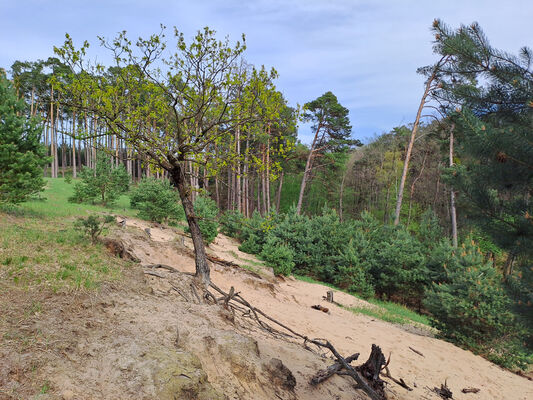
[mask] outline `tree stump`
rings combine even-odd
[[[386,360],[379,346],[372,344],[372,348],[371,353],[367,361],[363,364],[355,368],[366,380],[371,388],[378,394],[386,398],[384,390],[384,381],[379,377],[382,367],[386,364]]]

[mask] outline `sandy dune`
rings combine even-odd
[[[232,285],[251,303],[295,330],[310,337],[328,338],[344,355],[361,352],[360,360],[367,360],[372,343],[380,345],[386,355],[392,354],[390,369],[393,376],[404,379],[414,390],[410,392],[392,383],[388,387],[389,398],[404,399],[439,398],[428,389],[438,386],[446,380],[456,399],[533,399],[533,382],[502,369],[480,357],[441,340],[408,332],[400,327],[362,315],[358,315],[321,300],[328,289],[321,285],[304,282],[289,278],[285,280],[274,278],[268,270],[263,270],[264,279],[251,279],[250,275],[216,265],[212,272],[212,281],[227,291]],[[181,239],[176,230],[150,227],[151,240],[133,240],[130,245],[142,264],[159,263],[170,265],[184,272],[194,272],[194,260],[176,251],[176,244],[182,243],[192,249],[190,239]],[[220,234],[208,250],[223,259],[246,264],[246,260],[255,260],[252,256],[238,251],[236,242]],[[289,348],[280,340],[262,337],[262,341],[268,341],[277,345],[283,353],[278,355],[290,368],[297,371],[305,367],[289,360],[302,358],[295,352],[294,346]],[[366,302],[341,292],[335,292],[335,299],[345,305],[360,305]],[[149,223],[128,219],[126,231],[134,232],[149,227]],[[329,314],[311,309],[313,304],[321,304],[331,309]],[[461,388],[474,387],[482,390],[477,394],[462,394]],[[160,279],[149,277],[154,284]],[[423,356],[414,352],[410,347],[420,352]],[[306,385],[299,379],[298,385]]]

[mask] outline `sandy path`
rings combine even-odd
[[[215,265],[212,272],[212,281],[227,291],[232,285],[252,304],[299,332],[309,336],[327,338],[344,354],[361,353],[360,360],[367,360],[372,343],[380,345],[386,355],[392,353],[390,369],[393,376],[404,379],[414,390],[409,392],[391,383],[388,393],[391,398],[404,399],[439,398],[427,389],[438,386],[446,380],[454,395],[454,399],[533,399],[533,383],[493,364],[480,357],[446,342],[429,337],[413,334],[391,324],[362,315],[358,315],[321,300],[328,288],[321,285],[298,281],[291,278],[284,281],[277,281],[273,286],[267,283],[276,279],[271,278],[262,285],[242,274]],[[186,272],[194,272],[194,260],[173,250],[171,244],[176,241],[177,234],[173,230],[150,227],[152,241],[134,249],[142,263],[164,263]],[[210,249],[222,258],[239,263],[244,259],[254,260],[252,256],[239,252],[233,240],[220,235]],[[341,292],[335,292],[335,299],[344,305],[359,305],[365,302]],[[133,219],[127,221],[127,226],[143,230],[150,224]],[[321,304],[330,308],[330,315],[309,308],[315,304]],[[479,394],[462,394],[461,388],[474,387],[482,389]],[[190,240],[186,239],[185,246],[192,248]],[[418,350],[423,356],[417,354],[408,347]]]

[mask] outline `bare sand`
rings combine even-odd
[[[480,357],[444,341],[411,332],[389,323],[352,312],[326,302],[323,298],[329,288],[321,285],[296,280],[292,278],[282,279],[276,278],[265,268],[261,269],[264,279],[252,279],[249,275],[215,265],[211,274],[213,283],[226,290],[235,287],[250,303],[304,335],[329,339],[343,355],[361,352],[360,360],[367,360],[372,344],[380,345],[386,356],[391,355],[390,372],[397,379],[401,378],[414,389],[410,392],[392,383],[387,388],[388,397],[395,399],[439,398],[429,390],[446,381],[453,392],[455,399],[533,399],[533,382],[501,368]],[[194,272],[194,260],[172,250],[172,244],[182,240],[174,230],[150,227],[152,238],[143,244],[133,243],[135,253],[143,263],[164,263],[186,272]],[[238,250],[236,241],[220,234],[207,250],[224,259],[243,264],[250,259],[256,267],[260,262],[253,257]],[[300,349],[287,345],[278,339],[269,338],[259,335],[260,341],[269,342],[271,348],[278,346],[280,352],[279,356],[294,371],[304,370],[305,365],[297,365],[302,358]],[[334,291],[335,300],[346,306],[372,305],[342,292]],[[128,220],[128,227],[142,229],[149,227],[148,223],[136,220]],[[461,389],[471,387],[480,388],[479,394],[462,394]],[[314,304],[320,304],[331,309],[328,314],[312,309]],[[193,248],[190,240],[186,238],[182,241],[186,247]],[[297,382],[302,386],[309,375]],[[424,355],[420,355],[409,348],[414,349]],[[344,380],[349,378],[335,377]]]

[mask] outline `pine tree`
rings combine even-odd
[[[504,272],[506,276],[512,273],[514,259],[533,257],[533,204],[531,200],[533,177],[533,70],[532,66],[533,54],[529,48],[523,48],[518,57],[491,47],[480,27],[475,23],[469,26],[462,26],[457,30],[453,30],[436,20],[433,27],[436,36],[435,51],[450,60],[441,70],[440,88],[434,92],[434,97],[446,106],[456,124],[457,140],[457,154],[462,158],[462,163],[451,168],[448,178],[453,187],[459,191],[462,200],[470,207],[469,216],[500,246],[509,253]]]
[[[17,99],[14,88],[5,75],[0,70],[0,203],[19,203],[25,201],[30,196],[43,190],[45,183],[42,177],[42,168],[47,161],[44,148],[40,143],[42,129],[35,119],[29,119],[24,115],[25,105],[23,101]]]

